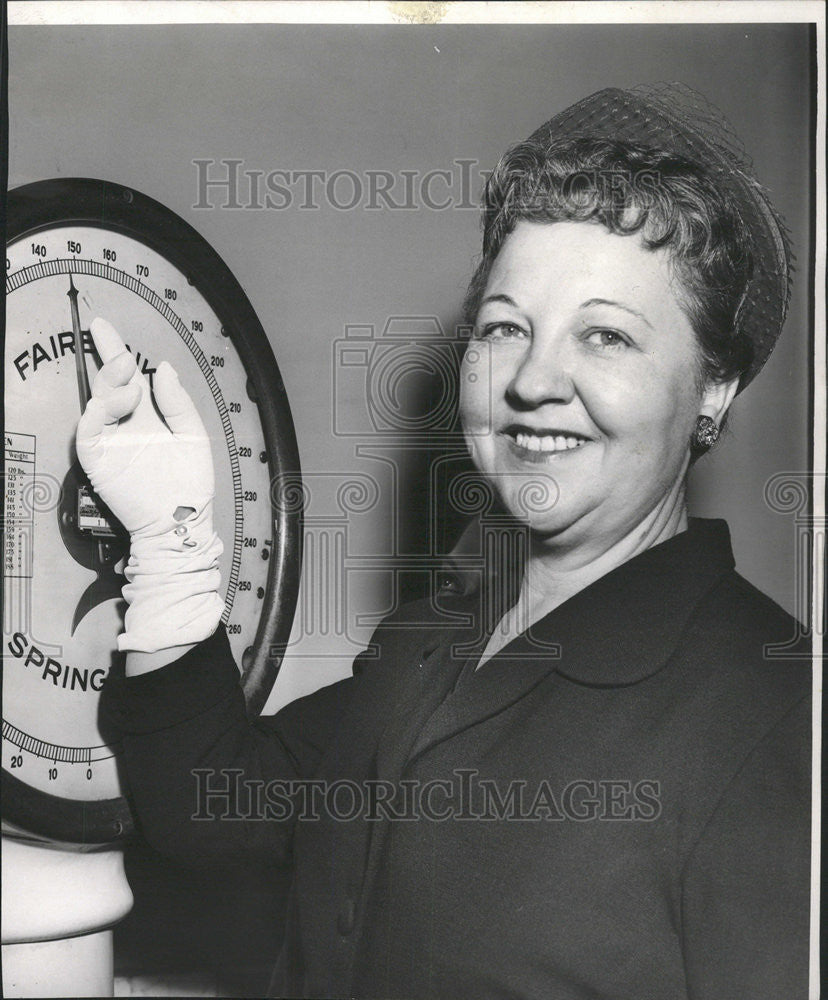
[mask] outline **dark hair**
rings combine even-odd
[[[623,235],[639,233],[648,249],[667,248],[680,284],[684,306],[697,336],[700,356],[699,383],[730,380],[746,372],[753,360],[753,341],[740,329],[739,314],[753,270],[749,233],[734,205],[702,165],[680,155],[627,142],[587,136],[577,136],[547,141],[531,138],[508,149],[487,181],[484,200],[482,256],[470,284],[464,303],[466,321],[473,325],[492,266],[507,237],[521,220],[540,222],[579,221],[603,224],[611,233]]]

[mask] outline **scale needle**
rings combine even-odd
[[[70,289],[68,293],[71,305],[72,323],[74,338],[74,345],[77,379],[81,412],[83,412],[91,396],[89,381],[84,356],[82,334],[77,301],[78,292],[74,285],[71,273],[70,274]]]

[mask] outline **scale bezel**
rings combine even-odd
[[[94,227],[130,237],[156,252],[183,273],[215,313],[237,351],[253,391],[263,431],[271,484],[277,476],[297,487],[294,496],[301,496],[301,470],[294,426],[286,391],[270,342],[246,294],[218,253],[191,225],[162,204],[132,188],[104,180],[88,178],[58,178],[34,182],[8,191],[6,237],[9,243],[45,230],[72,225]],[[303,534],[302,509],[297,503],[271,504],[273,542],[262,609],[250,659],[240,675],[249,718],[259,716],[275,681],[290,634],[299,591]],[[81,844],[106,844],[123,840],[135,830],[128,799],[77,800],[50,794],[31,787],[3,767],[2,774],[3,819],[36,835],[62,842]]]

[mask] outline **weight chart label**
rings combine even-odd
[[[5,448],[4,562],[4,578],[31,578],[33,573],[34,512],[32,504],[35,485],[35,461],[36,439],[34,435],[6,431],[4,436]]]

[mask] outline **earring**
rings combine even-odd
[[[717,424],[712,418],[706,415],[698,415],[692,438],[692,442],[695,447],[704,450],[709,449],[718,440],[720,432]]]

